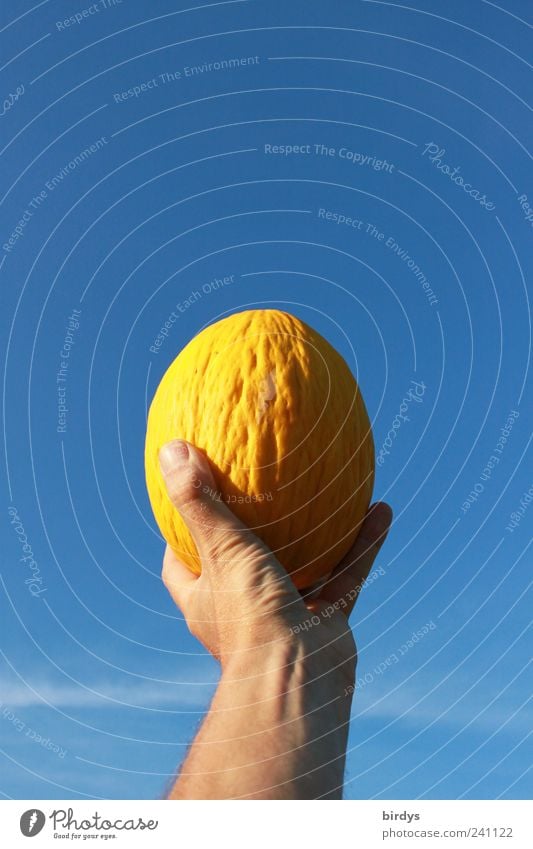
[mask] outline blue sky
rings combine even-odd
[[[526,743],[530,728],[527,646],[531,480],[528,425],[530,326],[526,284],[531,272],[529,114],[528,3],[520,0],[401,4],[380,2],[294,2],[160,3],[74,4],[49,0],[34,7],[24,1],[0,10],[3,68],[0,288],[3,366],[3,481],[0,739],[3,796],[15,798],[153,798],[161,795],[198,726],[216,685],[218,667],[191,636],[160,582],[161,545],[144,486],[143,453],[146,408],[164,371],[183,345],[206,324],[236,310],[267,306],[289,310],[315,326],[344,354],[362,387],[383,461],[377,470],[375,497],[391,502],[396,520],[372,581],[364,590],[353,622],[360,654],[347,769],[347,798],[527,798],[532,794]],[[162,345],[150,350],[177,303],[182,309]]]

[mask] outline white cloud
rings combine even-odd
[[[70,683],[56,683],[30,681],[27,686],[22,683],[15,682],[2,687],[0,691],[0,711],[4,708],[39,706],[51,705],[60,708],[90,707],[95,708],[121,708],[125,707],[148,708],[180,711],[185,710],[203,709],[208,706],[217,683],[198,682],[178,684],[165,684],[147,681],[123,683],[116,683],[108,681],[99,681],[82,684]]]
[[[390,696],[385,696],[372,703],[370,690],[365,694],[364,689],[356,700],[353,711],[354,719],[382,719],[407,723],[421,730],[435,721],[433,728],[437,729],[443,726],[459,731],[467,726],[470,731],[476,731],[490,734],[499,731],[520,735],[531,731],[531,716],[527,705],[519,709],[526,693],[515,693],[517,703],[510,703],[509,696],[496,700],[488,707],[495,694],[483,698],[470,696],[451,707],[461,694],[455,689],[451,690],[447,699],[442,695],[438,699],[435,694],[424,699],[424,693],[413,688],[403,687]]]

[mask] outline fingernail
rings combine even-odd
[[[189,457],[189,449],[187,443],[181,440],[174,440],[162,446],[159,453],[159,461],[163,474],[167,474],[174,469],[179,466],[187,464]]]

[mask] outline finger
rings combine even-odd
[[[322,591],[320,598],[331,603],[342,601],[346,602],[346,607],[342,603],[342,610],[348,617],[353,609],[361,588],[369,573],[379,550],[385,540],[392,521],[392,510],[389,505],[383,502],[377,502],[369,509],[360,531],[351,549],[336,568]]]
[[[235,563],[241,558],[249,558],[251,552],[269,556],[275,560],[268,548],[234,515],[221,498],[208,461],[204,455],[191,444],[181,440],[175,440],[162,447],[159,456],[161,469],[168,495],[190,531],[199,553],[204,567],[230,558]]]
[[[182,561],[177,556],[171,547],[167,545],[165,551],[163,560],[162,577],[163,582],[173,599],[186,616],[188,598],[198,579]]]

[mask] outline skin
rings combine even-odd
[[[376,503],[371,507],[355,543],[316,596],[299,592],[272,552],[217,498],[216,485],[207,458],[191,444],[176,440],[162,447],[159,459],[168,494],[188,526],[201,557],[202,574],[194,576],[168,546],[164,557],[162,579],[184,616],[190,630],[221,663],[221,679],[209,710],[167,798],[174,799],[341,799],[351,704],[355,681],[356,647],[348,618],[391,523],[392,513],[388,504]],[[315,624],[301,628],[312,616]]]

